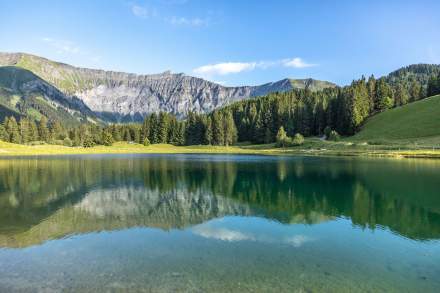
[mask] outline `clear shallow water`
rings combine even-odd
[[[135,155],[131,156],[97,156],[8,159],[0,160],[0,291],[61,291],[232,292],[355,292],[440,292],[440,162],[425,160],[396,160],[206,155]]]

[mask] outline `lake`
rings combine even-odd
[[[95,291],[198,292],[440,292],[440,161],[430,160],[212,155],[102,155],[4,159],[0,159],[0,292],[56,292],[60,291],[87,292]]]

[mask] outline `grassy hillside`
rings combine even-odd
[[[440,95],[438,95],[400,107],[383,112],[372,117],[366,122],[359,133],[349,139],[351,140],[358,141],[366,141],[372,143],[408,143],[432,145],[440,144]]]
[[[32,119],[38,120],[44,115],[50,120],[55,120],[62,121],[66,125],[78,125],[85,117],[95,118],[95,115],[83,102],[76,98],[67,96],[54,87],[43,80],[30,71],[14,66],[5,66],[0,68],[0,119],[2,122],[5,116],[13,116],[17,117],[26,116]]]

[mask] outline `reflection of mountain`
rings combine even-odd
[[[437,185],[440,167],[422,162],[331,159],[298,158],[286,159],[243,157],[239,160],[218,156],[213,160],[203,160],[199,157],[183,156],[136,156],[104,158],[97,157],[62,159],[24,159],[0,161],[0,247],[23,247],[72,234],[137,227],[154,227],[163,229],[184,228],[228,215],[259,216],[276,220],[282,223],[317,223],[341,216],[350,218],[355,225],[374,228],[378,225],[387,227],[407,237],[418,239],[440,239],[440,199],[437,195]]]

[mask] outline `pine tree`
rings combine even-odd
[[[405,86],[401,84],[400,83],[397,87],[395,95],[395,104],[399,106],[407,104],[409,100],[409,94]]]
[[[410,101],[412,102],[416,101],[420,99],[422,95],[422,89],[420,83],[419,84],[416,80],[412,81],[410,88]]]
[[[217,112],[219,111],[214,111],[212,115],[212,134],[213,132],[212,139],[212,144],[215,145],[224,145],[224,136],[223,117]]]
[[[122,136],[121,132],[120,127],[117,127],[119,126],[113,124],[111,127],[111,131],[113,138],[114,141],[122,141]]]
[[[58,120],[51,123],[50,133],[51,131],[51,136],[53,140],[62,140],[66,137],[64,128],[63,127],[59,121]]]
[[[437,77],[433,76],[430,78],[428,83],[427,90],[427,97],[432,96],[440,94],[440,72]]]
[[[208,116],[206,122],[205,132],[204,139],[204,143],[208,145],[211,145],[212,143],[213,137],[212,122],[211,117]]]
[[[233,145],[237,140],[237,131],[234,120],[233,119],[232,113],[230,111],[226,111],[224,115],[223,121],[224,129],[224,145],[226,146]]]
[[[168,136],[167,138],[168,132],[168,116],[166,113],[162,112],[159,113],[158,132],[158,142],[161,143],[167,143],[167,142]]]
[[[149,117],[145,117],[141,128],[141,140],[144,141],[144,139],[149,137],[150,135],[150,122]]]
[[[47,124],[47,118],[44,116],[42,116],[39,122],[39,126],[38,128],[40,140],[48,142],[49,141],[50,135],[49,130]]]
[[[124,141],[129,142],[133,141],[132,140],[131,134],[129,129],[127,128],[129,127],[124,127],[124,136],[123,134]]]
[[[391,87],[387,84],[383,78],[382,78],[380,79],[379,79],[376,85],[376,94],[375,109],[379,111],[382,111],[386,109],[391,108],[394,104],[393,94],[392,91]]]
[[[186,127],[184,122],[178,124],[178,128],[176,134],[175,144],[178,145],[184,145],[185,143],[185,131]]]
[[[31,120],[29,123],[29,140],[32,141],[38,141],[39,139],[39,135],[38,128],[35,122],[36,121]]]
[[[29,119],[25,118],[22,118],[20,121],[20,132],[22,140],[22,143],[26,144],[27,143],[31,141],[31,132]]]
[[[9,142],[18,144],[21,143],[21,139],[18,125],[16,121],[15,117],[11,116],[8,120],[6,125],[5,126],[7,132],[9,136]]]
[[[114,143],[112,134],[109,129],[108,131],[107,129],[102,132],[102,144],[106,146],[110,146]]]
[[[149,118],[150,123],[149,124],[150,129],[149,132],[149,139],[152,144],[160,143],[159,142],[158,123],[158,118],[156,113],[152,113]]]
[[[9,137],[7,132],[3,124],[0,124],[0,140],[7,141],[9,141]]]

